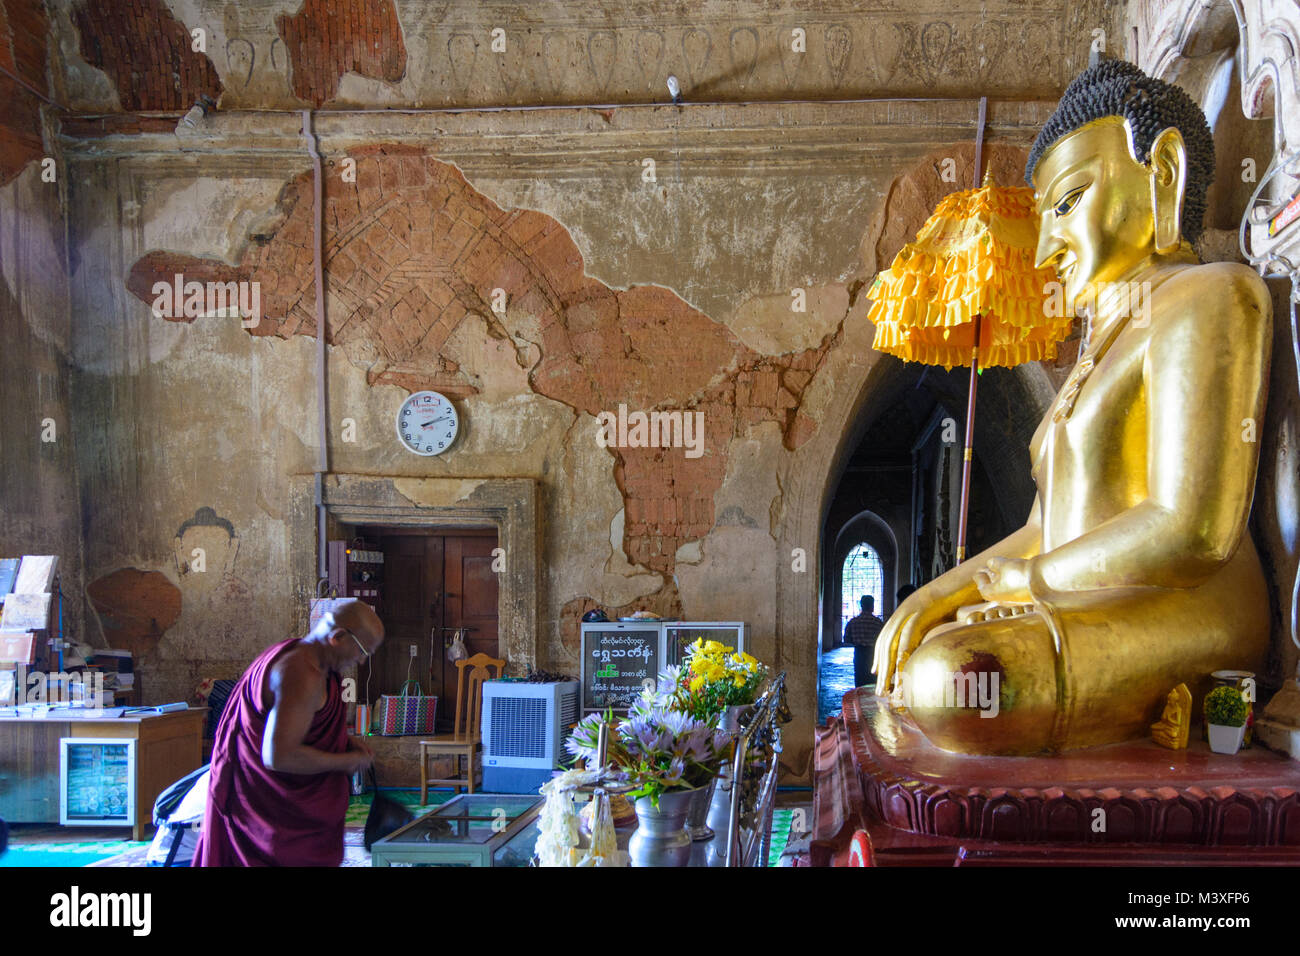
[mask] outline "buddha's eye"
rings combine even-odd
[[[1059,217],[1068,214],[1075,206],[1087,188],[1086,184],[1077,188],[1066,194],[1053,208],[1054,213]]]

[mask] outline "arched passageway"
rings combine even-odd
[[[852,555],[875,555],[879,580],[874,613],[884,621],[894,612],[899,587],[925,583],[954,565],[959,504],[962,434],[968,371],[944,370],[885,358],[874,386],[849,434],[857,437],[835,477],[823,527],[819,675],[819,721],[839,712],[843,694],[853,687],[853,649],[842,644],[846,619],[856,613],[862,587],[850,585],[845,564]],[[1029,399],[1019,374],[1007,369],[991,369],[982,374],[977,418],[968,539],[969,553],[977,553],[1019,527],[1027,515],[1034,494],[1027,445],[1037,421],[1037,405]]]

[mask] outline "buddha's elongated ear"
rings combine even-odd
[[[1182,212],[1186,186],[1187,158],[1185,143],[1179,130],[1172,126],[1161,131],[1154,139],[1150,151],[1149,166],[1154,224],[1155,251],[1162,254],[1176,251],[1182,240]]]

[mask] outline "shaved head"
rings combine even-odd
[[[349,599],[337,604],[333,612],[336,625],[347,629],[357,636],[366,646],[367,651],[373,653],[383,641],[385,633],[384,624],[371,606],[359,600]]]

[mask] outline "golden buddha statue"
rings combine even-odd
[[[1161,719],[1151,727],[1151,735],[1154,742],[1169,749],[1186,749],[1189,740],[1192,715],[1192,696],[1186,685],[1181,683],[1169,692]]]
[[[1027,169],[1041,216],[1037,265],[1055,269],[1066,301],[1088,320],[1079,361],[1041,423],[1030,446],[1038,494],[1024,527],[916,591],[893,613],[876,643],[877,690],[905,706],[930,740],[946,750],[986,754],[1028,754],[1086,747],[1144,736],[1176,683],[1203,688],[1216,668],[1261,669],[1270,637],[1269,600],[1263,571],[1247,527],[1258,459],[1255,425],[1263,419],[1271,336],[1271,302],[1263,281],[1243,264],[1199,264],[1190,244],[1198,236],[1213,165],[1213,146],[1203,113],[1185,93],[1120,61],[1104,61],[1076,78],[1034,145]]]

